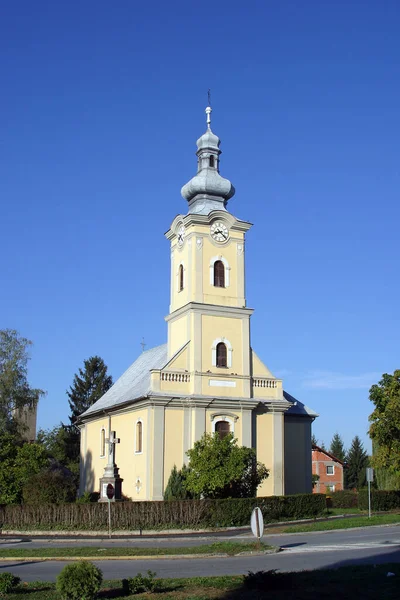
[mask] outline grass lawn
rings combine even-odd
[[[275,598],[273,600],[309,600],[313,598],[322,598],[326,600],[339,600],[351,598],[361,598],[365,600],[375,600],[380,597],[389,600],[397,600],[399,596],[398,585],[400,574],[400,564],[389,564],[376,566],[345,567],[335,570],[306,571],[298,573],[276,573],[272,572],[258,573],[247,579],[242,576],[207,577],[184,579],[158,579],[156,592],[127,596],[123,595],[121,581],[105,581],[98,598],[150,600],[207,600],[211,599],[230,600],[258,600]],[[22,584],[12,593],[7,596],[8,600],[20,600],[26,593],[29,600],[59,600],[53,583]],[[393,572],[395,577],[387,577],[387,572]]]
[[[377,525],[393,524],[400,523],[400,514],[387,514],[383,515],[378,515],[368,518],[368,515],[364,515],[341,519],[290,526],[282,528],[283,533],[309,532],[318,531],[327,531],[341,529],[347,529],[359,527],[363,527]]]
[[[205,554],[227,554],[233,556],[242,552],[249,552],[271,550],[277,549],[276,547],[261,543],[259,548],[256,542],[243,543],[239,542],[217,542],[212,544],[187,547],[155,548],[133,547],[113,547],[109,548],[99,547],[48,547],[32,549],[24,548],[0,549],[0,558],[46,558],[79,557],[92,557],[98,559],[110,557],[151,556],[196,554],[200,555]]]

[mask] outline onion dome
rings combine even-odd
[[[207,115],[207,130],[197,141],[197,146],[198,168],[197,175],[190,180],[187,184],[182,187],[181,194],[189,202],[189,213],[206,214],[217,209],[222,210],[226,209],[227,201],[234,195],[235,190],[232,184],[229,180],[222,177],[219,172],[220,140],[211,130],[211,113],[212,109],[209,105],[205,111]]]

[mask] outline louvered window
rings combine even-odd
[[[136,452],[142,452],[142,422],[140,421],[138,421],[136,425]]]
[[[217,344],[216,351],[216,366],[219,367],[227,367],[227,349],[225,344],[221,342]]]
[[[228,421],[218,421],[215,425],[215,430],[219,435],[220,439],[222,439],[227,435],[230,433],[230,425]]]
[[[217,260],[214,264],[214,286],[217,287],[225,287],[225,268],[223,262],[219,260]]]
[[[179,268],[179,291],[182,291],[184,288],[184,270],[183,265],[180,265]]]
[[[101,429],[100,450],[100,456],[105,456],[105,428]]]

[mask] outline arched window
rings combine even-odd
[[[215,423],[215,432],[219,433],[219,438],[222,439],[227,435],[230,433],[230,423],[227,421],[219,421]]]
[[[142,442],[143,442],[142,438],[143,426],[142,421],[138,421],[136,424],[136,447],[135,452],[137,453],[141,453],[142,451]]]
[[[219,367],[227,367],[227,349],[226,345],[222,342],[221,342],[217,344],[216,351],[216,366]]]
[[[225,268],[223,263],[221,260],[217,260],[214,264],[214,286],[216,287],[220,287],[224,288],[225,286]]]
[[[211,167],[215,167],[215,159],[213,155],[212,154],[209,158],[209,166]]]
[[[105,430],[106,429],[102,428],[100,434],[100,456],[103,457],[105,456]]]
[[[179,291],[182,291],[184,288],[184,269],[182,263],[179,267],[178,280]]]

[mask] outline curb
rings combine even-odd
[[[137,556],[100,556],[82,557],[84,556],[74,557],[25,557],[21,558],[15,557],[8,557],[2,558],[0,555],[0,562],[29,562],[33,561],[38,562],[46,562],[53,561],[62,562],[79,561],[79,560],[96,562],[101,561],[107,561],[126,560],[130,561],[149,560],[177,560],[202,558],[206,559],[213,558],[229,558],[259,556],[279,553],[282,549],[278,546],[274,548],[262,551],[239,552],[238,554],[232,555],[226,553],[212,554],[214,553],[204,554],[161,555]]]

